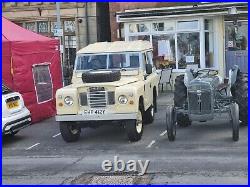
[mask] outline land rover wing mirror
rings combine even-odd
[[[153,68],[151,64],[146,64],[146,72],[147,74],[151,74],[152,72],[152,68]]]

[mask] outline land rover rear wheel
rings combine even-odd
[[[129,120],[125,121],[125,128],[128,138],[131,142],[135,142],[140,140],[143,132],[143,116],[142,116],[143,114],[141,109],[140,109],[137,114],[137,119],[135,120]]]
[[[60,131],[63,139],[67,142],[74,142],[78,140],[80,136],[81,130],[81,128],[76,124],[72,122],[60,122]]]

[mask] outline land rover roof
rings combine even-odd
[[[84,54],[103,53],[110,53],[129,52],[136,52],[143,51],[147,50],[152,49],[152,45],[149,41],[145,41],[140,40],[136,41],[130,41],[128,42],[124,41],[106,42],[99,42],[92,44],[89,45],[81,49],[76,53],[78,54]]]

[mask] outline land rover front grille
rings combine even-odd
[[[80,106],[88,106],[92,108],[103,108],[107,106],[108,105],[114,105],[115,103],[115,92],[113,91],[107,91],[103,88],[105,87],[90,87],[87,92],[83,92],[79,94],[80,104]]]
[[[106,107],[107,103],[107,96],[106,91],[90,91],[88,94],[88,102],[90,107],[93,108],[101,108]]]

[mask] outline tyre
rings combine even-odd
[[[149,107],[149,109],[145,112],[144,116],[144,120],[145,124],[149,124],[153,122],[154,121],[155,113],[154,106],[153,106]]]
[[[81,128],[76,124],[72,122],[60,122],[60,130],[62,137],[65,140],[63,141],[70,142],[74,142],[78,140],[80,136],[81,130]]]
[[[106,82],[110,82],[119,81],[121,77],[121,75],[120,71],[105,71],[91,70],[93,71],[84,72],[82,75],[82,79],[83,83],[91,83]]]
[[[157,94],[156,89],[154,89],[153,94],[153,100],[154,112],[157,113]]]
[[[187,89],[184,83],[184,75],[179,75],[181,76],[177,76],[175,80],[175,83],[174,88],[175,86],[174,95],[174,106],[177,107],[183,107],[186,101],[187,97]],[[192,124],[187,114],[178,113],[177,118],[177,123],[179,126],[186,127]]]
[[[248,74],[243,74],[245,73],[238,72],[236,81],[234,85],[232,87],[232,94],[234,99],[239,106],[239,118],[243,125],[248,125]]]
[[[233,105],[232,103],[230,107],[231,119],[232,133],[232,137],[233,141],[238,141],[239,139],[239,107],[237,103],[233,103]]]
[[[169,141],[174,141],[176,136],[176,114],[175,110],[173,106],[169,106],[167,107],[166,116],[166,123],[167,133]]]
[[[16,132],[11,132],[11,133],[4,135],[7,137],[13,137],[20,131],[14,131]]]
[[[143,133],[143,112],[141,109],[138,111],[137,118],[136,120],[126,120],[125,123],[125,128],[129,141],[134,142],[138,141],[140,140]]]
[[[177,117],[176,122],[177,120],[177,125],[181,126],[182,127],[186,127],[191,125],[191,123],[192,123],[187,114],[179,113],[178,112],[176,119]]]
[[[15,136],[19,131],[20,130],[13,132],[12,130],[11,135],[11,136]]]
[[[175,87],[174,94],[174,105],[177,107],[183,107],[184,103],[185,104],[187,97],[187,89],[184,83],[184,75],[180,75],[176,77],[175,82],[174,89]]]

